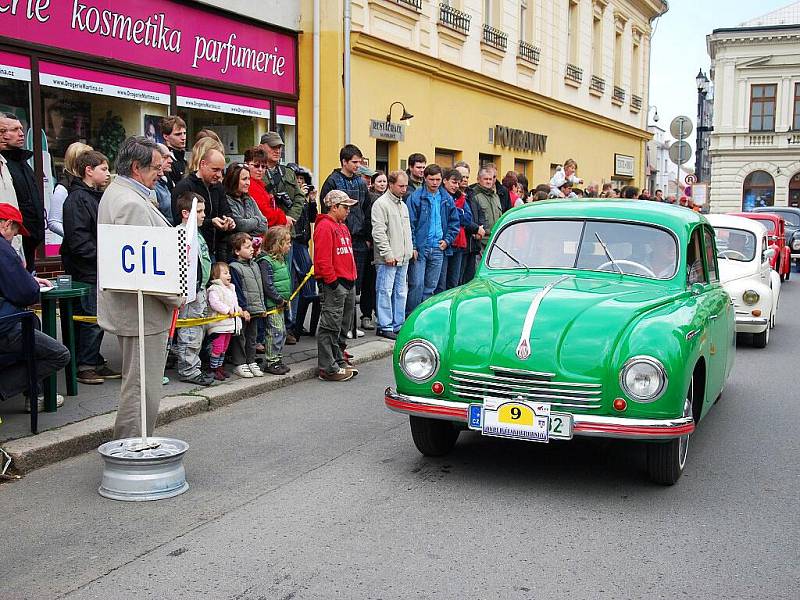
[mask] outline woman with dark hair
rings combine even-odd
[[[508,171],[501,183],[509,192],[509,198],[511,207],[517,206],[520,199],[519,187],[517,175],[512,171]]]
[[[267,230],[267,221],[254,200],[249,194],[251,182],[250,170],[244,165],[237,162],[229,166],[223,181],[227,199],[235,225],[234,233],[244,232],[252,237],[263,236]]]
[[[371,182],[369,188],[371,202],[373,202],[385,193],[388,186],[388,180],[386,174],[382,171],[377,171],[371,178]]]

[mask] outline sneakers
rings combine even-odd
[[[230,376],[226,371],[224,371],[223,367],[219,367],[214,369],[211,369],[207,372],[208,376],[213,377],[214,380],[219,381],[223,381]]]
[[[187,383],[194,384],[192,385],[208,386],[212,385],[215,379],[199,371],[195,376],[191,377],[180,377],[180,381]]]
[[[397,335],[394,331],[389,331],[377,330],[376,333],[377,336],[385,338],[391,340],[395,340],[397,339]]]
[[[375,329],[375,325],[373,324],[373,320],[369,317],[362,317],[361,320],[361,328],[365,330],[373,330]]]
[[[280,375],[284,374],[284,370],[281,367],[281,363],[273,363],[264,366],[264,372],[269,374],[276,375]]]
[[[297,338],[292,334],[290,333],[286,336],[285,345],[293,345],[297,344]]]
[[[337,382],[346,381],[354,377],[353,373],[341,368],[336,371],[331,373],[321,369],[318,375],[319,379],[323,381],[333,381]]]
[[[37,400],[37,408],[38,412],[43,412],[45,408],[44,395],[39,395]],[[59,408],[63,406],[65,399],[61,394],[56,394],[56,407]],[[25,408],[26,412],[31,412],[30,400],[27,396],[25,402]]]
[[[263,377],[265,374],[261,369],[257,363],[251,363],[247,365],[251,373],[254,377]]]
[[[254,376],[247,364],[243,364],[234,368],[233,373],[242,378],[253,378]]]
[[[365,332],[360,329],[356,329],[356,335],[358,338],[363,337],[365,336]],[[353,339],[353,337],[352,330],[349,330],[345,336],[349,339]]]
[[[286,374],[290,372],[292,369],[281,361],[278,364],[282,371],[282,374]]]
[[[94,369],[85,369],[77,372],[77,381],[83,384],[92,385],[96,385],[104,383],[104,378]]]
[[[353,378],[359,374],[359,370],[354,366],[352,364],[348,364],[348,366],[344,367],[344,370],[352,374]]]
[[[95,368],[95,373],[105,380],[108,379],[121,379],[121,373],[114,371],[105,364]]]

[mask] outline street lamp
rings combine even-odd
[[[405,121],[409,119],[413,118],[414,115],[408,112],[405,107],[403,103],[398,101],[395,101],[390,105],[386,119],[386,123],[391,123],[391,111],[394,105],[398,104],[402,107],[403,111],[400,121]]]
[[[659,121],[659,117],[657,107],[654,105],[649,105],[648,108],[648,115],[651,109],[655,110],[654,111],[653,118],[652,116],[653,122],[657,123]]]
[[[706,109],[706,97],[708,93],[710,81],[701,68],[695,78],[698,97],[697,111],[696,148],[695,156],[696,158],[695,173],[698,182],[705,182],[708,176],[703,167],[703,160],[704,140],[707,134],[712,128],[705,125],[707,120]]]

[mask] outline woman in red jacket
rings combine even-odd
[[[287,224],[285,213],[280,209],[276,207],[274,199],[266,189],[263,179],[267,168],[267,158],[266,153],[261,147],[254,147],[246,150],[244,154],[244,161],[250,172],[251,178],[249,193],[258,206],[262,213],[267,219],[268,227],[272,227],[278,225],[283,226]]]

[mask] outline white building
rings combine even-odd
[[[713,125],[711,140],[711,209],[716,212],[747,210],[753,206],[800,204],[800,1],[784,8],[744,23],[740,27],[714,30],[706,39],[712,63],[711,74],[715,91]]]
[[[657,125],[648,125],[647,129],[654,137],[647,142],[647,186],[652,195],[659,189],[667,196],[669,188],[670,181],[674,189],[677,166],[669,158],[669,144],[666,139],[666,131]]]

